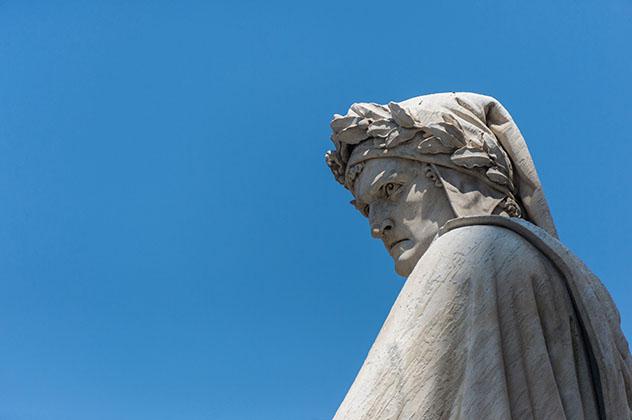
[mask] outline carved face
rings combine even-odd
[[[439,228],[448,220],[455,217],[444,190],[435,184],[435,175],[428,165],[411,160],[396,158],[378,158],[364,162],[364,168],[354,182],[355,205],[369,220],[372,235],[376,238],[381,239],[395,263],[395,271],[402,276],[408,276],[429,246]]]

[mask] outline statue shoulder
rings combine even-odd
[[[472,224],[462,226],[448,230],[439,234],[433,243],[435,245],[454,247],[456,251],[464,245],[472,244],[479,248],[486,248],[491,247],[498,248],[519,247],[524,246],[531,247],[530,242],[518,233],[512,230],[502,226],[487,224]]]
[[[507,269],[522,268],[537,269],[543,265],[550,266],[551,262],[523,236],[508,228],[496,225],[471,224],[451,229],[440,234],[433,242],[419,262],[417,266],[434,267],[433,271],[450,269],[455,270],[467,270],[470,274],[474,270]]]

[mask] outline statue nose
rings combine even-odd
[[[382,238],[385,232],[393,228],[393,221],[390,219],[386,219],[381,222],[381,223],[373,225],[371,228],[371,233],[374,238]]]

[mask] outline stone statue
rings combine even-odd
[[[632,363],[616,307],[603,285],[576,256],[560,243],[532,160],[523,138],[508,112],[494,98],[470,93],[446,93],[418,97],[385,106],[371,103],[355,103],[345,116],[335,115],[331,124],[335,149],[326,153],[326,161],[338,181],[354,195],[353,205],[368,219],[372,236],[382,240],[400,275],[408,277],[362,367],[334,419],[370,420],[403,419],[632,419]]]

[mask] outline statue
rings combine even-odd
[[[385,106],[371,103],[354,103],[345,116],[335,115],[331,124],[335,149],[326,153],[326,160],[336,179],[354,195],[353,205],[368,219],[372,236],[382,240],[395,265],[395,271],[407,279],[363,365],[336,414],[335,419],[365,420],[424,419],[632,419],[632,362],[615,304],[599,279],[559,241],[532,159],[517,127],[501,103],[490,97],[469,93],[446,93],[422,96]]]

